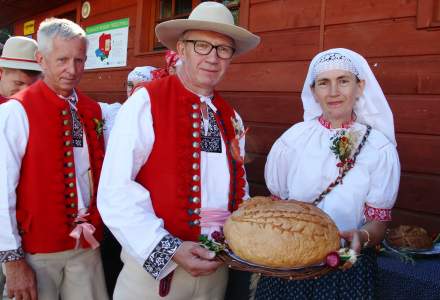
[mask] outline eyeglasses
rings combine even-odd
[[[236,50],[232,47],[225,45],[219,45],[215,46],[212,44],[206,41],[198,40],[182,40],[183,42],[192,43],[194,47],[194,52],[201,55],[209,55],[211,52],[213,48],[214,50],[215,48],[217,57],[223,59],[231,59],[235,51]]]

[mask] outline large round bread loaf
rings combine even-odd
[[[266,197],[255,197],[243,203],[229,218],[224,225],[224,234],[229,247],[238,256],[246,261],[265,266],[279,268],[305,267],[323,262],[327,254],[340,248],[340,240],[337,227],[327,214],[315,206],[294,200],[276,200]]]
[[[402,248],[425,249],[431,249],[433,246],[433,242],[424,228],[418,226],[406,225],[401,225],[397,227],[390,229],[387,234],[386,238],[388,243],[395,247]]]

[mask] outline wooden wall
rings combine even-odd
[[[302,109],[300,94],[309,62],[318,51],[335,47],[346,47],[358,52],[367,58],[388,99],[394,113],[397,133],[398,149],[402,166],[402,176],[399,194],[394,213],[394,223],[415,223],[440,232],[440,127],[440,30],[419,25],[427,23],[421,19],[421,11],[431,11],[422,5],[439,1],[429,0],[367,0],[354,2],[349,0],[242,0],[242,25],[261,36],[263,42],[256,50],[238,59],[231,65],[225,80],[218,88],[237,109],[250,129],[247,141],[247,169],[252,195],[267,193],[264,183],[263,172],[266,156],[276,138],[293,124],[302,120]],[[125,100],[125,82],[128,72],[134,67],[140,65],[163,66],[163,52],[135,55],[135,43],[139,43],[136,24],[149,24],[138,19],[140,5],[149,5],[147,0],[91,0],[92,12],[87,20],[78,20],[83,27],[120,18],[130,17],[130,28],[128,48],[128,67],[114,69],[87,71],[81,83],[81,88],[97,100],[111,102]],[[72,1],[73,5],[80,5],[80,1]]]

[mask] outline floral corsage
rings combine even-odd
[[[240,155],[239,140],[246,134],[249,129],[249,128],[244,129],[243,123],[235,117],[231,117],[231,119],[232,125],[234,129],[235,135],[234,139],[231,142],[231,154],[235,161],[244,162],[244,158]]]
[[[95,131],[98,137],[102,136],[104,129],[105,123],[105,119],[99,120],[101,119],[93,118],[93,121],[95,125]]]
[[[225,250],[226,247],[224,234],[223,234],[222,230],[218,231],[214,231],[211,235],[211,239],[206,235],[200,235],[199,238],[199,242],[200,246],[216,253],[217,254],[222,251]]]
[[[352,169],[354,162],[352,158],[356,149],[359,135],[358,132],[351,131],[345,130],[337,131],[336,134],[330,138],[331,142],[330,148],[335,155],[338,160],[337,166],[341,172],[345,170]]]
[[[337,251],[332,252],[327,255],[326,260],[326,265],[327,265],[333,268],[339,268],[343,270],[346,270],[350,268],[355,264],[357,260],[357,256],[358,256],[354,250],[349,248],[342,248]]]

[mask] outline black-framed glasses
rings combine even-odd
[[[206,55],[210,54],[213,49],[215,49],[217,57],[223,59],[231,59],[233,55],[235,52],[235,48],[225,45],[218,45],[216,46],[206,41],[200,40],[181,40],[184,42],[192,43],[194,47],[194,52],[201,55]]]

